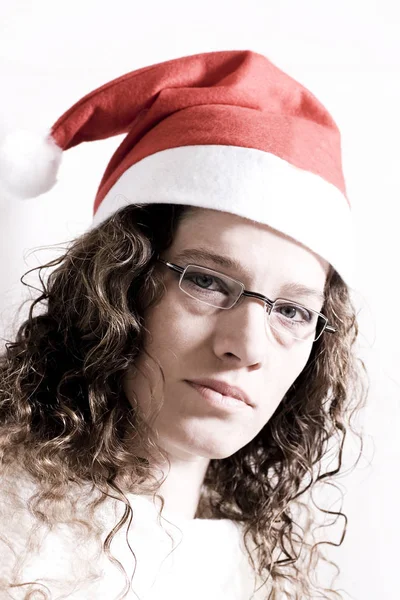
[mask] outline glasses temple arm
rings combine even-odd
[[[325,331],[328,333],[336,333],[337,331],[337,329],[332,326],[328,325],[325,327]]]
[[[161,262],[167,266],[171,269],[181,274],[183,273],[185,269],[184,268],[174,264],[166,261],[160,258],[157,258],[158,261]]]

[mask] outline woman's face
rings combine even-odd
[[[149,310],[145,318],[148,335],[145,344],[146,353],[139,357],[136,368],[124,378],[124,388],[128,399],[135,393],[142,416],[150,423],[153,410],[164,400],[156,417],[151,423],[157,434],[157,442],[165,450],[179,458],[226,458],[251,441],[271,417],[286,393],[305,366],[312,348],[312,340],[303,341],[283,339],[273,329],[265,328],[265,309],[262,301],[246,297],[236,306],[228,310],[213,309],[188,296],[178,288],[179,275],[160,263],[166,290],[160,302]],[[245,289],[261,293],[271,299],[282,297],[320,311],[323,303],[318,297],[283,291],[287,284],[298,283],[323,293],[329,266],[327,262],[295,242],[267,227],[228,213],[206,209],[197,209],[180,223],[172,246],[162,255],[164,259],[182,266],[192,263],[215,269],[243,282]],[[242,403],[234,409],[226,409],[212,405],[188,381],[204,378],[216,379],[241,388],[251,398],[252,406]],[[177,259],[182,252],[199,249],[236,260],[241,268],[226,268],[210,260]],[[158,368],[158,362],[164,371],[165,384]]]

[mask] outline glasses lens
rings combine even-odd
[[[217,308],[228,309],[233,307],[240,297],[244,288],[243,284],[219,272],[208,268],[195,265],[188,265],[181,277],[179,285],[180,289],[189,296],[203,303]],[[292,338],[302,341],[315,341],[320,337],[326,326],[327,321],[317,312],[296,303],[285,300],[277,300],[269,313],[266,305],[266,327],[271,327],[288,339]]]
[[[322,333],[325,327],[325,322],[317,312],[311,309],[308,309],[301,305],[284,300],[277,300],[269,315],[265,315],[267,320],[269,317],[269,325],[275,330],[292,338],[302,341],[315,341]]]
[[[240,283],[216,271],[199,266],[189,265],[186,268],[180,281],[180,289],[190,296],[206,304],[220,308],[231,308],[235,303],[239,297],[243,288]]]

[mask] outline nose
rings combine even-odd
[[[215,355],[222,360],[234,361],[239,365],[248,367],[259,368],[265,363],[266,354],[271,341],[265,322],[266,317],[265,310],[265,303],[258,299],[243,297],[239,304],[230,309],[219,311],[213,341]]]

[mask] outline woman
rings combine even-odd
[[[306,494],[317,482],[339,473],[349,411],[361,408],[364,395],[361,364],[353,354],[358,325],[350,298],[352,267],[350,212],[342,173],[339,131],[331,116],[315,96],[261,55],[247,50],[197,54],[142,68],[108,83],[80,100],[55,123],[40,155],[30,138],[23,138],[33,153],[34,173],[16,170],[12,138],[2,148],[4,184],[11,194],[27,197],[43,193],[52,186],[62,151],[82,142],[128,133],[106,168],[95,200],[93,227],[71,243],[64,255],[42,267],[54,267],[13,342],[8,342],[1,364],[2,550],[1,587],[4,598],[225,598],[241,600],[252,598],[313,598],[321,588],[315,579],[316,566],[323,556],[311,535],[317,519],[310,511]],[[337,468],[320,473],[327,443],[336,436]],[[323,589],[324,598],[340,598],[338,591]],[[44,301],[41,313],[33,316],[33,309]]]

